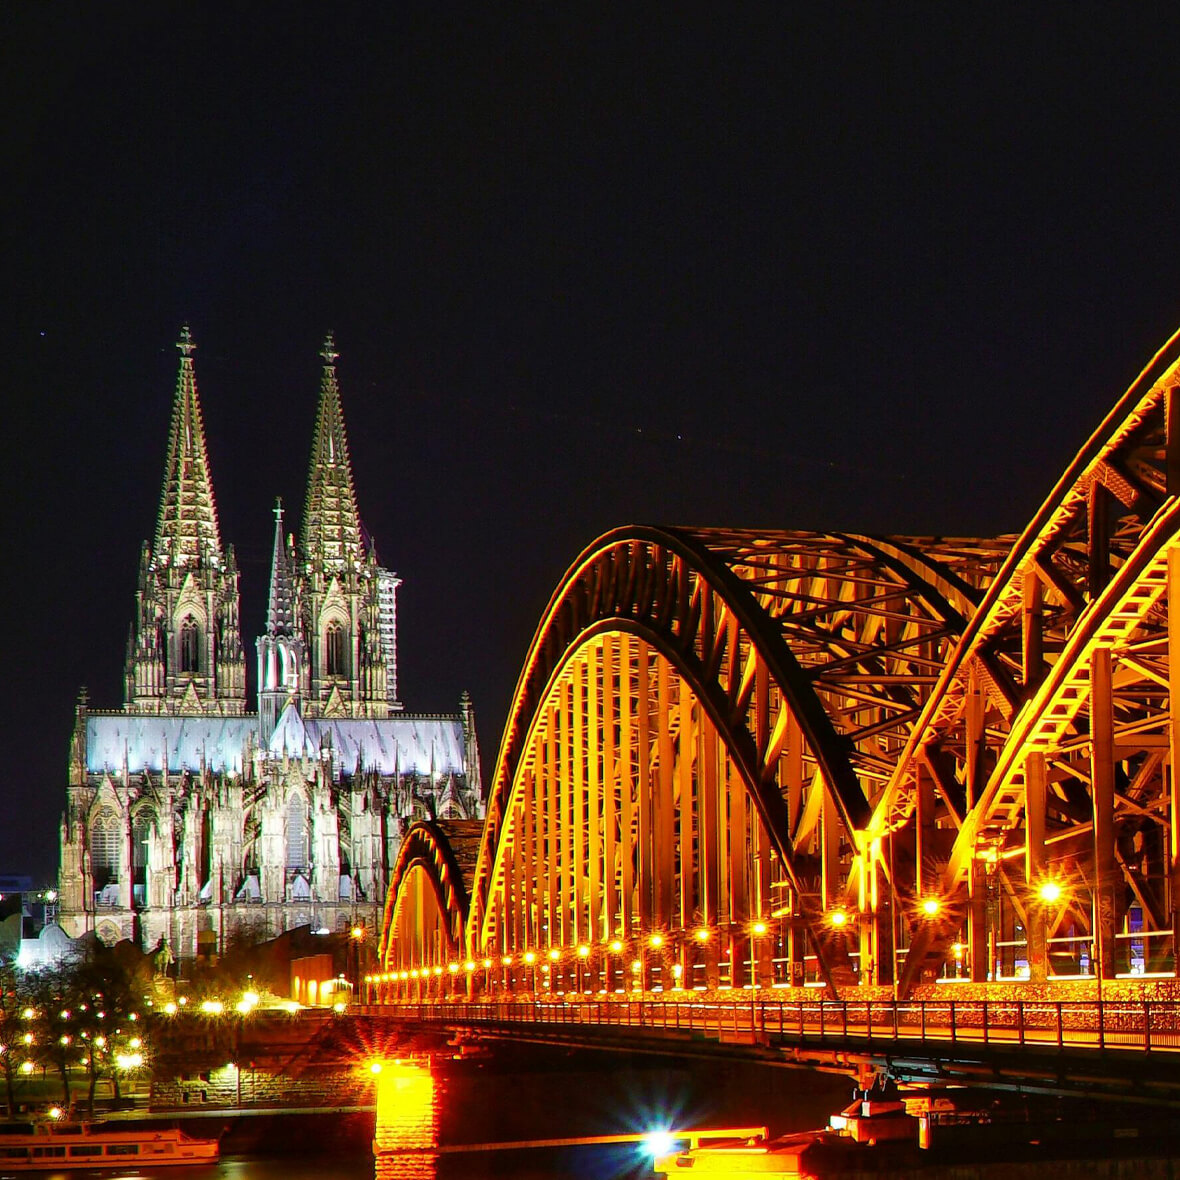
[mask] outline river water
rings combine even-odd
[[[651,1175],[641,1148],[630,1144],[557,1149],[458,1151],[465,1145],[632,1133],[661,1128],[767,1125],[773,1134],[819,1126],[848,1100],[851,1084],[845,1079],[807,1072],[713,1062],[668,1061],[535,1049],[502,1052],[486,1059],[386,1062],[376,1081],[375,1159],[373,1151],[374,1122],[354,1115],[348,1137],[333,1134],[330,1154],[326,1146],[328,1123],[337,1131],[346,1121],[334,1115],[281,1119],[258,1156],[226,1155],[216,1166],[169,1169],[150,1174],[180,1180],[579,1180]],[[38,1174],[62,1180],[98,1180],[93,1170]],[[139,1177],[147,1172],[128,1169],[105,1177]]]

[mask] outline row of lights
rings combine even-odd
[[[374,983],[441,976],[444,972],[443,966],[436,966],[385,973],[370,974],[365,977],[365,982]],[[461,965],[457,962],[449,962],[445,970],[454,976],[462,969],[469,974],[475,973],[477,963],[470,959]],[[749,930],[753,936],[763,936],[769,932],[769,926],[761,920],[750,923]],[[652,949],[660,949],[667,939],[657,931],[648,937],[647,942]],[[712,932],[706,927],[700,927],[694,933],[695,940],[702,943],[711,940]],[[524,965],[532,967],[537,962],[538,954],[530,949],[520,956]],[[614,939],[605,947],[612,953],[621,954],[625,948],[623,940]],[[585,960],[589,958],[592,948],[587,944],[580,944],[575,951],[578,958]],[[563,951],[559,948],[551,948],[546,954],[550,962],[557,963],[563,958]],[[499,964],[504,967],[512,967],[516,961],[511,954],[500,957]],[[492,958],[486,958],[481,962],[484,970],[491,970],[496,964]],[[640,959],[632,962],[632,971],[638,970],[641,965]],[[547,969],[547,964],[542,964],[542,970]],[[674,965],[673,974],[679,974]]]
[[[402,981],[443,975],[444,967],[435,967],[369,975],[365,977],[369,983]],[[1049,906],[1062,900],[1065,892],[1059,883],[1051,879],[1042,882],[1037,891],[1038,899]],[[838,930],[854,923],[855,915],[844,909],[836,908],[826,914],[827,923]],[[937,896],[926,896],[918,903],[923,916],[932,919],[943,913],[944,904]],[[756,920],[749,925],[751,935],[760,937],[769,933],[767,922]],[[694,931],[693,938],[702,943],[710,940],[712,933],[707,927],[701,927]],[[664,936],[657,932],[649,936],[647,945],[658,950],[665,942]],[[612,953],[619,954],[625,948],[622,940],[614,939],[606,946]],[[532,951],[527,951],[521,956],[525,965],[533,966],[538,956]],[[583,943],[576,948],[576,954],[583,959],[589,958],[591,948]],[[548,950],[548,958],[553,962],[559,962],[563,953],[558,947]],[[500,966],[509,967],[515,965],[513,955],[505,955],[500,958]],[[476,963],[469,959],[461,966],[470,975],[476,970]],[[454,975],[460,971],[460,964],[452,961],[445,970]],[[482,963],[484,970],[490,970],[495,964],[491,958],[485,958]],[[632,962],[632,970],[637,971],[641,965],[639,959]],[[672,967],[673,975],[679,975],[678,964]]]

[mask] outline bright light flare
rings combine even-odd
[[[843,910],[834,910],[829,913],[828,918],[829,924],[837,928],[845,927],[849,921],[849,916],[847,912]]]
[[[208,1015],[219,1015],[223,1013],[224,1009],[223,1003],[219,1000],[210,999],[203,1001],[200,1005],[200,1011]]]
[[[668,1155],[674,1150],[677,1140],[668,1130],[657,1130],[648,1133],[642,1141],[643,1150],[654,1158]]]
[[[1040,886],[1038,890],[1038,896],[1041,901],[1050,905],[1055,904],[1061,900],[1064,892],[1061,886],[1058,882],[1051,880],[1046,880]]]
[[[940,899],[933,897],[925,897],[921,902],[921,911],[928,917],[936,917],[941,912],[942,906]]]

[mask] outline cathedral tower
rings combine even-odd
[[[302,689],[303,711],[307,716],[383,718],[401,706],[396,697],[396,591],[400,579],[378,566],[375,552],[364,536],[357,507],[335,363],[338,356],[330,333],[320,354],[324,361],[301,538],[302,625],[308,642]]]
[[[181,357],[170,430],[164,482],[154,544],[145,543],[141,553],[135,618],[129,643],[125,675],[125,710],[136,713],[241,715],[246,709],[245,667],[240,635],[238,573],[232,549],[222,551],[193,361],[194,343],[186,325],[177,344]]]

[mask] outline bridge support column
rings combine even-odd
[[[968,933],[970,979],[975,983],[987,982],[991,966],[989,962],[989,934],[987,926],[988,902],[988,888],[987,865],[977,854],[971,860],[968,869],[969,876]]]
[[[1047,935],[1047,914],[1045,906],[1038,898],[1036,893],[1045,872],[1045,814],[1047,779],[1045,760],[1043,753],[1034,752],[1028,755],[1025,766],[1025,784],[1026,798],[1025,813],[1026,859],[1025,871],[1028,896],[1027,911],[1027,953],[1030,982],[1045,982],[1048,972]]]
[[[1094,874],[1093,929],[1097,972],[1100,979],[1111,979],[1115,973],[1115,939],[1117,924],[1115,890],[1117,870],[1115,855],[1114,820],[1114,745],[1111,655],[1109,649],[1101,648],[1093,653],[1091,675],[1091,732],[1094,841]]]
[[[1168,635],[1170,707],[1169,746],[1169,875],[1172,928],[1173,972],[1180,977],[1180,549],[1173,545],[1168,554]],[[1176,429],[1174,442],[1172,415],[1174,394],[1169,397],[1169,460],[1174,451],[1180,452],[1180,429]],[[1169,474],[1173,471],[1170,461]]]

